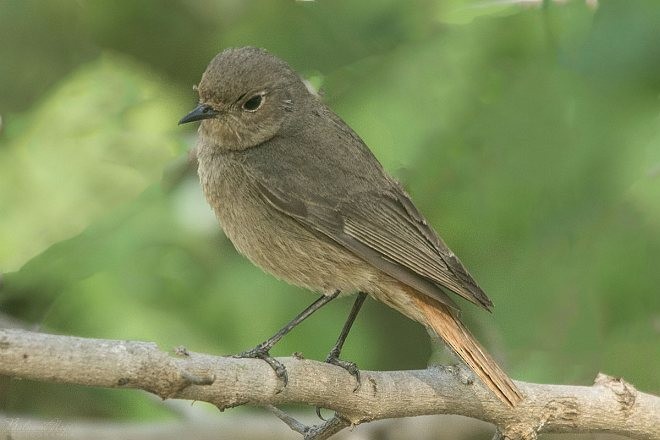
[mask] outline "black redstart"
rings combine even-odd
[[[198,85],[199,105],[179,122],[201,121],[197,146],[198,172],[204,193],[227,235],[238,251],[264,270],[290,283],[322,293],[321,297],[270,339],[239,356],[265,359],[287,383],[284,366],[269,355],[269,349],[297,324],[341,293],[360,293],[339,338],[326,360],[345,368],[359,380],[359,372],[354,364],[339,359],[340,350],[356,315],[367,294],[419,322],[442,338],[448,345],[504,403],[514,406],[523,398],[519,390],[459,320],[457,306],[446,292],[450,291],[488,310],[493,304],[458,259],[428,224],[399,183],[389,176],[359,136],[309,90],[299,76],[283,61],[261,49],[246,47],[224,50],[212,60]]]

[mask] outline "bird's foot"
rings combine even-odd
[[[286,368],[283,364],[270,355],[269,350],[263,344],[259,344],[255,348],[243,352],[233,356],[235,358],[246,358],[261,359],[269,364],[277,376],[283,383],[283,388],[278,391],[278,394],[288,383],[288,376]]]
[[[356,380],[356,385],[353,390],[353,392],[357,392],[361,386],[361,379],[360,370],[354,362],[347,361],[339,359],[338,354],[334,348],[326,358],[324,362],[334,365],[338,366],[344,369],[352,375]],[[315,409],[318,417],[322,420],[326,421],[327,420],[321,416],[321,407],[316,407]]]
[[[361,380],[360,371],[356,364],[353,362],[342,360],[332,353],[325,359],[326,363],[332,364],[340,367],[344,369],[348,372],[355,378],[356,382],[353,392],[357,392],[361,386]]]

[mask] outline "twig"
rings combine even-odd
[[[272,405],[266,405],[266,408],[293,430],[303,435],[305,440],[325,440],[343,429],[350,426],[350,422],[337,414],[331,419],[321,424],[313,426],[308,426],[304,424]]]
[[[294,431],[304,435],[310,430],[309,426],[305,425],[283,411],[272,405],[266,405],[265,408],[267,409],[282,421]]]

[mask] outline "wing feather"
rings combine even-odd
[[[474,288],[468,288],[454,273],[441,254],[453,255],[439,239],[435,243],[423,234],[417,225],[418,220],[410,215],[391,193],[387,194],[368,192],[353,195],[350,202],[343,202],[332,208],[328,201],[305,202],[281,191],[257,181],[257,186],[265,200],[282,212],[296,219],[304,225],[322,233],[396,279],[457,310],[459,306],[439,287],[444,287],[475,303],[488,309],[491,303],[478,287],[475,295]],[[456,258],[451,264],[460,263]]]
[[[478,286],[459,260],[439,238],[416,209],[411,214],[410,207],[414,208],[404,191],[389,191],[377,194],[371,192],[352,197],[350,204],[340,205],[340,211],[344,217],[345,233],[371,247],[390,259],[407,267],[422,276],[453,291],[468,300],[488,309],[492,304],[485,294]],[[402,197],[411,205],[407,208],[401,201]]]

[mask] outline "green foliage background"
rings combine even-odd
[[[216,224],[201,195],[194,173],[180,174],[187,150],[194,144],[194,128],[175,125],[196,101],[192,89],[210,59],[226,46],[261,45],[289,62],[303,75],[322,88],[326,100],[368,143],[389,170],[405,183],[415,201],[488,292],[497,307],[492,316],[466,304],[464,315],[476,334],[500,358],[514,379],[587,385],[599,371],[624,377],[644,391],[660,391],[660,1],[601,0],[597,9],[578,1],[561,4],[545,1],[542,7],[499,6],[480,1],[340,1],[328,2],[258,1],[52,1],[7,0],[0,2],[0,272],[4,272],[0,310],[46,331],[101,338],[153,340],[166,349],[182,344],[193,350],[228,355],[254,346],[308,304],[315,296],[277,281],[239,257]],[[146,419],[163,416],[159,405],[137,393],[56,386],[0,379],[0,411],[44,416]],[[370,300],[351,335],[344,356],[366,369],[423,368],[431,352],[425,332],[416,324]],[[351,302],[343,299],[299,327],[274,350],[277,356],[299,351],[312,358],[322,359],[337,335]]]

